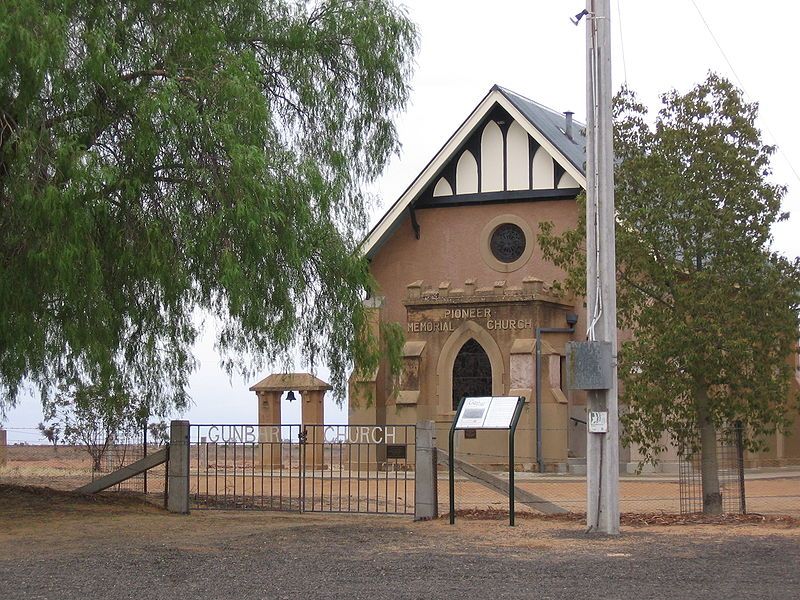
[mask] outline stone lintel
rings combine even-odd
[[[541,355],[560,355],[561,353],[554,348],[546,339],[542,339],[541,344]]]
[[[520,338],[513,341],[511,349],[509,354],[533,354],[535,351],[535,339],[529,338]]]
[[[529,403],[534,396],[534,392],[532,388],[513,388],[509,390],[508,396],[521,396],[525,398],[525,402]]]
[[[351,376],[351,382],[356,384],[373,383],[377,382],[378,368],[369,373],[358,374],[358,372],[354,371]]]
[[[550,305],[566,311],[575,311],[574,305],[563,298],[538,295],[533,295],[526,292],[507,293],[496,295],[493,287],[478,288],[474,294],[467,294],[456,298],[452,292],[449,297],[441,297],[436,293],[415,298],[409,297],[402,301],[404,306],[417,308],[461,306],[479,304],[487,304],[491,305],[525,303]]]
[[[423,285],[423,280],[417,280],[407,285],[407,294],[409,298],[419,298],[421,294],[421,290]]]
[[[475,293],[476,285],[476,279],[467,279],[465,282],[465,294],[469,296],[473,295]]]
[[[421,356],[426,344],[426,341],[406,341],[403,347],[403,356],[408,358],[413,357],[417,357]]]
[[[363,305],[368,308],[376,309],[381,308],[384,304],[385,300],[385,296],[373,296],[375,297],[368,298],[363,301]]]
[[[523,279],[523,288],[525,292],[529,293],[538,294],[542,292],[544,284],[544,281],[540,279],[535,277],[530,276]]]
[[[416,390],[412,391],[408,390],[398,391],[396,395],[396,401],[395,401],[397,405],[413,405],[417,404],[419,399],[420,391]]]

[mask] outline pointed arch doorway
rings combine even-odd
[[[467,396],[492,396],[492,368],[489,356],[477,340],[470,338],[464,343],[456,356],[453,366],[452,377],[452,409],[456,410],[462,397]]]
[[[447,338],[440,351],[436,369],[438,406],[439,416],[445,420],[450,420],[454,414],[453,399],[457,402],[462,397],[454,394],[454,375],[456,359],[463,348],[470,340],[474,341],[488,358],[490,366],[489,389],[485,395],[496,396],[502,395],[504,391],[505,372],[503,355],[494,338],[482,327],[473,321],[466,321]],[[470,354],[466,352],[462,357],[465,361]],[[487,380],[483,378],[481,386],[485,384]]]

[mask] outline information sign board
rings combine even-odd
[[[465,430],[464,437],[470,432],[474,434],[475,430],[482,429],[507,430],[509,447],[508,462],[509,467],[508,480],[509,514],[509,524],[513,526],[515,521],[514,500],[514,478],[515,472],[514,459],[515,455],[514,446],[514,436],[524,405],[524,397],[463,397],[460,402],[450,429],[448,446],[450,513],[450,523],[455,524],[455,464],[454,460],[455,450],[455,436],[456,430]]]
[[[519,399],[518,397],[469,397],[465,399],[454,429],[510,429]]]

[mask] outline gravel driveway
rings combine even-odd
[[[0,599],[49,598],[62,600],[96,598],[308,599],[337,598],[357,599],[644,598],[710,598],[728,600],[736,598],[800,598],[800,527],[779,525],[703,525],[626,528],[619,538],[587,538],[580,523],[519,519],[517,528],[509,528],[504,521],[460,519],[454,527],[441,520],[415,524],[408,518],[271,513],[195,512],[189,516],[169,515],[154,507],[121,501],[99,502],[77,499],[32,499],[22,494],[4,494],[0,488]]]

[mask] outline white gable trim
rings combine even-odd
[[[437,172],[451,160],[459,146],[463,143],[496,103],[503,107],[531,136],[535,141],[549,153],[551,157],[585,189],[586,185],[585,176],[576,169],[536,127],[498,90],[493,89],[484,98],[400,197],[384,215],[368,235],[361,247],[361,252],[366,255],[387,235],[392,227],[403,215],[411,203],[432,181]]]
[[[540,146],[544,148],[557,164],[558,164],[578,182],[582,188],[586,189],[586,177],[568,160],[563,155],[510,101],[504,95],[499,94],[498,102],[529,134]]]

